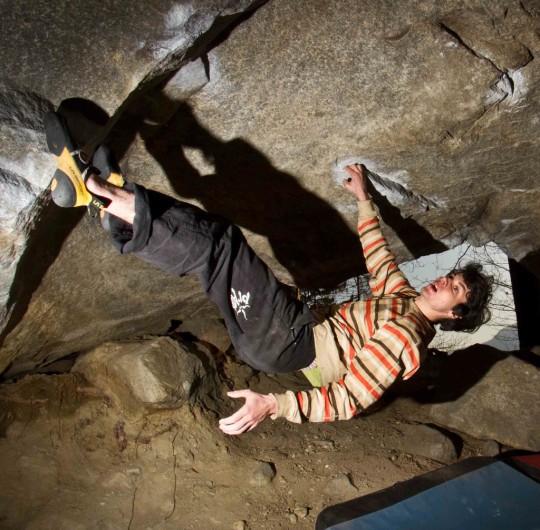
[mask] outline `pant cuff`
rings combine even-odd
[[[113,245],[119,253],[124,254],[135,252],[143,249],[146,245],[151,235],[152,225],[152,218],[147,189],[142,186],[132,183],[128,183],[125,187],[129,190],[134,192],[135,198],[135,215],[133,225],[127,223],[116,217],[111,215],[110,224],[110,238]]]

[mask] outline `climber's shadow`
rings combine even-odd
[[[346,278],[366,272],[358,238],[332,206],[300,185],[293,176],[275,168],[266,156],[242,139],[222,141],[199,123],[188,104],[184,103],[165,127],[157,131],[141,128],[147,149],[162,167],[176,193],[185,199],[197,199],[207,211],[222,215],[242,227],[267,238],[277,259],[292,275],[297,285],[304,287],[321,287],[334,285]],[[187,158],[184,152],[186,148],[197,151],[213,168],[213,173],[202,175]]]
[[[385,223],[393,229],[410,253],[416,258],[426,254],[426,251],[430,253],[442,253],[449,249],[445,244],[436,239],[423,227],[411,217],[404,217],[399,208],[391,204],[389,200],[376,189],[370,182],[369,185],[369,191],[375,204],[377,204],[380,214]]]
[[[172,117],[164,126],[148,124],[159,122],[160,109],[176,106],[159,88],[154,91],[150,100],[152,105],[139,105],[136,111],[125,113],[115,128],[112,140],[116,154],[124,152],[138,132],[144,140],[147,150],[161,166],[176,193],[182,198],[198,200],[207,211],[222,215],[242,227],[267,238],[277,259],[292,275],[297,285],[306,288],[333,287],[346,279],[366,272],[361,249],[356,233],[351,230],[332,206],[300,185],[295,177],[274,167],[267,157],[246,141],[239,138],[224,142],[199,123],[188,102],[180,103]],[[393,229],[415,258],[427,252],[442,252],[448,249],[413,219],[406,217],[370,184],[370,191],[385,223]],[[211,173],[202,175],[185,154],[185,149],[195,150],[212,168]]]

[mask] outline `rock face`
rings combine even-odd
[[[537,396],[540,372],[538,355],[531,352],[502,352],[488,346],[476,345],[437,361],[431,360],[425,363],[416,381],[402,383],[400,394],[407,394],[407,387],[415,402],[400,398],[398,405],[410,420],[435,424],[459,434],[464,433],[479,440],[494,441],[506,446],[533,451],[540,450],[540,407]],[[428,369],[429,365],[435,365],[435,370]]]
[[[400,260],[445,249],[466,240],[476,245],[493,239],[517,261],[539,252],[538,173],[540,155],[536,145],[540,130],[538,117],[540,74],[538,63],[540,9],[530,0],[367,2],[215,0],[208,2],[115,2],[94,10],[78,0],[70,2],[33,2],[31,12],[21,3],[5,5],[2,21],[0,100],[0,176],[2,215],[0,298],[2,306],[0,370],[7,377],[46,365],[61,357],[107,341],[166,331],[174,321],[216,314],[204,300],[194,279],[170,278],[132,258],[115,256],[97,222],[80,211],[62,211],[49,201],[47,189],[55,164],[46,151],[41,121],[44,111],[61,104],[79,141],[91,146],[107,137],[129,179],[181,197],[227,216],[244,228],[250,242],[283,280],[311,287],[327,285],[362,271],[355,236],[355,202],[338,184],[343,177],[335,162],[345,160],[364,162],[372,172],[373,194],[385,221],[390,242]],[[241,14],[257,8],[228,34],[223,33]]]
[[[79,357],[72,371],[84,375],[88,381],[129,413],[154,410],[179,408],[186,403],[206,395],[214,396],[218,395],[217,386],[212,374],[216,371],[214,366],[210,369],[211,358],[207,352],[200,352],[196,355],[169,337],[159,337],[104,344]]]
[[[3,6],[0,26],[2,30],[0,96],[0,178],[2,230],[0,240],[0,342],[4,345],[0,358],[0,373],[12,364],[12,374],[46,364],[70,352],[89,348],[110,338],[126,337],[145,332],[161,332],[168,327],[171,319],[191,316],[200,309],[202,299],[189,303],[195,283],[188,281],[181,284],[182,297],[178,295],[180,282],[167,279],[168,289],[164,289],[165,278],[138,265],[126,267],[94,234],[96,228],[82,211],[62,211],[51,203],[47,189],[54,171],[54,161],[47,151],[42,126],[43,114],[62,103],[71,112],[70,127],[81,144],[93,147],[112,129],[124,107],[152,108],[152,100],[147,95],[149,88],[167,77],[170,85],[163,93],[180,99],[188,96],[207,81],[204,65],[196,60],[207,45],[240,15],[262,3],[258,0],[168,1],[157,3],[147,1],[117,2],[94,9],[85,2],[76,0],[67,5],[63,2],[32,2],[32,9],[22,2]],[[161,107],[159,117],[164,118],[174,107]],[[180,304],[188,311],[177,313],[180,297],[187,303]],[[147,288],[155,293],[148,303]],[[119,275],[124,286],[117,290]],[[98,324],[102,316],[105,327]],[[138,323],[131,326],[133,316]]]
[[[418,455],[433,459],[440,462],[443,462],[448,464],[454,462],[457,458],[456,450],[451,440],[446,436],[437,430],[424,425],[405,425],[401,428],[404,432],[404,448],[406,452],[414,455]]]
[[[508,446],[535,451],[540,450],[540,433],[538,427],[540,419],[540,408],[537,396],[537,390],[540,378],[540,372],[538,368],[513,357],[509,357],[494,365],[487,375],[467,392],[454,401],[434,404],[429,408],[429,415],[434,422],[457,431],[465,432],[477,438],[487,440],[495,440]]]

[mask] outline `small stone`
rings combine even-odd
[[[260,462],[258,467],[255,470],[250,481],[252,485],[259,486],[263,486],[269,484],[274,478],[276,474],[275,468],[273,464],[266,462]]]
[[[457,453],[453,442],[445,435],[436,429],[423,425],[404,425],[402,429],[404,433],[404,450],[417,456],[421,456],[445,463],[453,463],[457,458]]]
[[[294,513],[299,519],[303,519],[306,518],[309,513],[309,508],[305,507],[298,507],[294,509]]]
[[[290,523],[295,524],[297,523],[298,519],[297,515],[293,513],[289,513],[288,516],[288,520],[289,518]]]
[[[483,455],[492,457],[496,456],[500,454],[500,447],[497,441],[493,440],[488,440],[484,441],[480,441],[478,445],[478,449],[480,450]]]
[[[352,484],[351,477],[347,474],[342,474],[330,480],[326,485],[324,489],[325,493],[332,496],[339,497],[343,497],[352,496],[358,493],[357,488]]]
[[[312,443],[324,449],[328,449],[329,450],[334,449],[335,445],[335,442],[331,440],[317,440]]]
[[[246,521],[242,520],[238,520],[240,521],[236,521],[233,525],[233,530],[249,530],[249,527]]]

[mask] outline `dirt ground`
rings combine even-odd
[[[2,471],[0,498],[0,527],[12,529],[197,529],[313,529],[318,515],[325,507],[384,488],[439,467],[444,464],[402,452],[402,427],[404,420],[395,406],[387,406],[369,415],[348,421],[325,424],[294,425],[282,420],[265,422],[254,431],[237,437],[226,437],[217,427],[218,413],[195,405],[186,405],[179,409],[128,416],[108,398],[73,373],[52,376],[36,375],[0,387],[0,464]],[[250,378],[250,387],[263,391],[276,390],[292,382],[265,376]],[[268,484],[260,474],[263,461],[276,475]],[[466,446],[460,458],[471,456]]]

